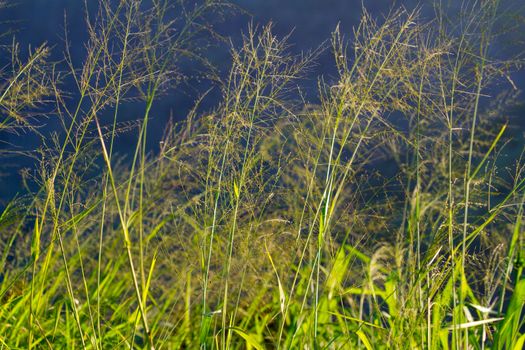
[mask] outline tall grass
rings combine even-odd
[[[500,22],[506,19],[506,5],[496,0],[464,3],[456,19],[437,5],[434,19],[425,19],[420,9],[392,11],[385,19],[375,19],[365,10],[349,41],[336,28],[326,46],[298,56],[289,52],[289,37],[277,38],[270,26],[249,26],[239,46],[230,45],[231,69],[224,75],[209,73],[222,97],[213,109],[202,111],[203,95],[183,122],[168,124],[158,153],[149,153],[148,126],[155,104],[184,79],[179,65],[190,59],[208,64],[199,47],[211,31],[210,18],[227,10],[229,5],[209,0],[201,3],[133,0],[116,2],[101,0],[95,13],[85,15],[89,35],[85,61],[75,63],[66,44],[65,71],[48,61],[49,50],[44,45],[20,60],[18,46],[13,44],[11,66],[1,74],[2,129],[32,128],[32,120],[42,113],[59,120],[64,131],[51,135],[42,134],[37,175],[27,178],[28,194],[9,203],[0,216],[2,243],[0,298],[0,343],[2,348],[112,348],[291,349],[302,348],[521,349],[525,341],[522,312],[524,299],[522,223],[525,186],[523,160],[501,161],[509,135],[505,113],[518,96],[512,92],[498,94],[496,103],[488,102],[521,60],[497,56],[491,45],[501,37]],[[309,77],[318,55],[331,51],[337,76],[318,79],[318,102],[307,102],[301,91],[302,80]],[[136,147],[124,161],[115,153],[119,133],[136,133]],[[142,117],[136,122],[122,123],[123,104],[141,105]],[[63,91],[70,81],[77,91]]]

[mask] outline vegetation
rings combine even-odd
[[[84,62],[75,63],[66,49],[66,72],[49,59],[50,48],[42,45],[23,60],[13,44],[11,64],[1,72],[1,130],[16,132],[27,128],[42,136],[42,146],[36,153],[39,171],[26,177],[28,194],[11,200],[0,216],[1,253],[0,258],[0,348],[5,349],[63,348],[250,349],[522,349],[525,342],[523,308],[525,300],[523,207],[525,199],[525,169],[521,156],[511,162],[502,158],[509,136],[506,110],[517,100],[516,92],[503,92],[494,99],[487,99],[512,84],[511,72],[521,64],[519,57],[499,57],[492,44],[503,36],[501,22],[515,26],[506,16],[508,7],[496,0],[465,2],[454,18],[437,5],[431,21],[420,14],[421,9],[395,11],[378,21],[365,12],[350,41],[336,28],[327,46],[299,56],[291,54],[287,42],[273,35],[271,26],[249,26],[240,46],[231,45],[231,69],[225,76],[209,71],[222,95],[215,108],[203,112],[199,102],[181,124],[168,124],[159,152],[150,152],[146,133],[154,104],[184,79],[180,65],[189,59],[208,65],[199,48],[212,31],[209,20],[230,9],[227,4],[208,0],[200,3],[134,0],[118,1],[100,0],[97,13],[87,13],[86,23],[89,34]],[[338,74],[333,80],[319,78],[317,103],[308,103],[299,88],[320,53],[331,49]],[[115,153],[119,133],[136,132],[136,147],[125,161]],[[59,122],[64,131],[47,136],[34,125],[42,114]],[[142,117],[138,123],[122,122],[122,106],[129,103],[142,107]]]

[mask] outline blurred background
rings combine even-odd
[[[433,11],[429,1],[418,2],[410,0],[400,1],[372,0],[236,0],[232,3],[239,7],[217,22],[213,28],[225,37],[229,37],[234,45],[241,41],[241,33],[246,31],[250,22],[257,24],[265,24],[271,21],[274,25],[274,33],[281,37],[291,33],[289,41],[291,52],[299,53],[314,49],[324,44],[338,24],[347,37],[351,38],[353,27],[357,25],[364,5],[373,17],[380,19],[392,9],[401,6],[411,9],[420,4],[423,16],[432,17]],[[53,47],[53,58],[58,61],[63,58],[65,32],[71,45],[73,61],[81,62],[85,53],[84,44],[88,38],[84,21],[86,10],[84,0],[19,0],[8,3],[9,7],[0,11],[1,39],[3,45],[9,45],[14,35],[20,46],[22,52],[46,42]],[[189,79],[158,101],[152,114],[148,138],[151,151],[155,152],[169,118],[182,120],[194,105],[196,100],[211,84],[202,78],[203,74],[189,64],[183,67],[187,72]],[[0,206],[18,194],[23,193],[21,170],[32,168],[34,161],[30,156],[20,154],[0,159]],[[317,80],[322,76],[328,83],[336,77],[330,50],[326,50],[318,58],[310,76],[302,82],[302,88],[307,98],[315,103]],[[3,133],[0,137],[0,149],[19,152],[32,151],[40,147],[41,139],[30,133],[19,135]],[[525,109],[523,103],[519,103],[508,112],[513,126],[511,130],[514,138],[509,157],[519,156],[523,146],[523,132],[525,128]],[[492,48],[506,55],[515,54],[525,49],[521,29],[517,28],[506,35],[507,41],[498,43]],[[223,41],[208,49],[207,56],[223,75],[229,69],[228,44]],[[132,131],[119,136],[116,152],[124,156],[135,147],[136,133]],[[140,119],[143,111],[132,105],[125,105],[120,113],[128,120]],[[509,0],[504,4],[511,14],[523,18],[524,11],[520,6],[521,0]],[[45,133],[60,129],[58,123],[51,118],[42,123],[41,131]],[[206,99],[201,109],[205,110],[215,107],[221,95],[217,92]],[[518,89],[525,88],[525,75],[522,69],[512,77]],[[448,4],[451,12],[459,10],[454,7],[455,1],[450,0]],[[4,49],[0,62],[3,66],[8,58]],[[88,0],[88,6],[96,6],[96,1]],[[501,89],[511,88],[510,84],[502,84]]]

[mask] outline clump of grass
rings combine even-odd
[[[500,154],[504,151],[507,125],[503,115],[516,96],[503,93],[497,105],[484,105],[485,94],[520,61],[497,59],[490,50],[502,11],[498,0],[463,5],[460,20],[451,20],[437,7],[435,20],[425,21],[419,11],[397,10],[379,22],[366,11],[350,42],[336,28],[329,44],[338,73],[332,82],[319,78],[318,103],[306,103],[299,86],[323,48],[298,56],[289,53],[288,38],[278,39],[270,26],[249,26],[240,47],[231,47],[231,69],[216,85],[223,95],[215,108],[202,113],[199,103],[181,124],[169,123],[158,154],[148,153],[147,131],[152,108],[160,96],[183,79],[177,66],[183,56],[203,60],[192,44],[205,30],[209,14],[227,5],[212,1],[171,6],[169,2],[131,0],[117,3],[101,0],[96,15],[87,14],[89,37],[86,59],[79,65],[66,53],[67,74],[79,91],[62,91],[59,79],[49,79],[44,48],[24,65],[13,59],[18,72],[4,90],[7,120],[24,120],[25,112],[50,94],[57,108],[51,114],[63,123],[63,135],[44,139],[36,191],[23,211],[15,201],[0,215],[0,227],[10,243],[3,245],[2,266],[5,271],[0,290],[0,343],[7,348],[65,347],[100,348],[355,348],[520,348],[523,344],[522,216],[525,180],[520,159],[509,177],[500,174]],[[138,133],[130,162],[120,162],[114,151],[119,133],[131,128]],[[131,101],[141,102],[144,117],[130,125],[120,123],[121,106]],[[381,174],[388,164],[393,176]]]

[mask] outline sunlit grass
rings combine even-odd
[[[380,20],[363,11],[362,20],[349,39],[336,27],[326,46],[298,56],[289,52],[290,38],[277,38],[270,26],[249,26],[239,47],[231,45],[231,69],[215,83],[222,97],[213,109],[201,112],[204,95],[181,124],[168,123],[158,154],[148,152],[147,130],[153,106],[183,79],[178,64],[188,58],[207,63],[199,50],[210,16],[225,12],[228,5],[212,1],[172,5],[168,2],[132,0],[119,2],[101,1],[97,12],[86,15],[89,38],[85,62],[74,62],[66,47],[66,72],[47,60],[50,50],[43,45],[22,61],[14,44],[11,66],[2,73],[0,130],[30,129],[42,108],[64,128],[60,135],[42,136],[37,175],[25,179],[39,190],[13,200],[1,214],[0,344],[2,348],[32,348],[349,349],[522,349],[524,342],[522,309],[525,299],[523,276],[523,210],[525,187],[522,158],[502,164],[501,155],[509,138],[506,108],[515,102],[517,94],[502,92],[494,104],[487,97],[521,63],[519,58],[494,56],[490,45],[503,34],[499,27],[504,11],[499,1],[465,2],[458,18],[447,17],[447,10],[436,7],[436,19],[424,19],[418,10],[397,10]],[[301,80],[309,76],[319,54],[331,51],[338,76],[318,79],[317,103],[308,102],[301,92]],[[114,153],[119,133],[132,129],[138,137],[127,163]],[[138,122],[123,125],[121,107],[131,101],[143,108]],[[73,81],[77,91],[65,91],[65,80]]]

